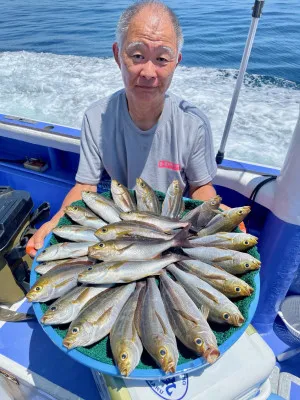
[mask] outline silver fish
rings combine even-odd
[[[82,198],[89,208],[102,218],[109,223],[117,222],[120,221],[119,212],[120,214],[120,209],[115,205],[113,201],[107,198],[96,192],[82,191]]]
[[[84,283],[98,284],[115,283],[126,283],[139,280],[148,276],[160,274],[163,268],[172,263],[182,259],[183,256],[176,254],[170,254],[159,259],[140,261],[114,261],[97,264],[90,266],[78,276],[78,281]]]
[[[142,284],[142,286],[138,299],[136,310],[134,316],[134,321],[135,327],[140,338],[141,338],[141,330],[142,312],[144,299],[146,291],[146,286],[145,281],[141,281],[143,282],[139,282],[136,284]]]
[[[197,247],[193,248],[185,248],[182,250],[192,258],[197,259],[211,265],[216,265],[221,267],[233,275],[238,274],[242,274],[249,271],[259,269],[261,262],[249,254],[236,251],[233,250],[219,249],[215,247]]]
[[[145,212],[129,212],[125,213],[120,213],[121,219],[127,221],[138,221],[153,225],[165,232],[170,232],[175,229],[182,228],[190,226],[189,222],[180,221],[176,219],[172,219],[168,217],[158,216]]]
[[[42,323],[46,325],[52,325],[68,323],[74,320],[78,315],[85,305],[93,298],[100,293],[108,289],[108,285],[104,286],[104,285],[92,287],[84,286],[76,287],[61,297],[49,306],[48,310],[46,311],[41,320]]]
[[[246,206],[242,207],[238,207],[223,211],[224,212],[218,211],[214,211],[218,214],[211,219],[207,225],[196,234],[201,237],[214,234],[220,232],[230,232],[236,228],[244,219],[250,212],[251,210],[250,206]]]
[[[77,285],[77,278],[79,273],[83,271],[86,267],[86,265],[78,263],[80,264],[69,266],[71,265],[65,264],[59,265],[55,267],[50,271],[39,278],[26,295],[28,301],[33,302],[43,302],[60,297],[72,289]]]
[[[138,364],[140,360],[143,349],[142,344],[135,327],[134,321],[134,317],[141,289],[146,284],[138,282],[134,293],[130,297],[123,308],[113,326],[110,333],[110,344],[114,359],[120,371],[121,375],[128,377]]]
[[[175,373],[179,355],[175,336],[170,324],[160,293],[154,278],[147,278],[147,287],[143,303],[143,306],[141,316],[141,324],[140,326],[142,343],[148,352],[165,373]]]
[[[193,230],[198,231],[207,225],[211,219],[215,217],[216,213],[215,212],[219,207],[221,203],[222,199],[219,195],[215,196],[215,197],[204,202],[200,205],[187,213],[180,221],[187,221],[191,223]]]
[[[184,210],[185,208],[185,204],[182,198],[183,192],[182,188],[181,188],[178,180],[174,180],[168,188],[165,198],[162,205],[162,211],[161,215],[166,216],[171,218],[175,218],[179,217]]]
[[[96,237],[102,241],[113,240],[119,239],[125,237],[142,237],[154,239],[170,240],[175,236],[175,232],[174,235],[168,234],[161,230],[156,226],[136,221],[120,221],[122,222],[113,223],[101,228],[95,232]]]
[[[137,206],[130,193],[128,189],[123,185],[116,180],[112,180],[111,183],[111,191],[113,199],[116,205],[124,212],[132,211],[136,211],[137,210]]]
[[[98,229],[107,224],[106,222],[101,219],[95,214],[92,211],[85,207],[75,206],[67,206],[64,211],[72,220],[83,226],[88,227],[94,229]]]
[[[69,349],[70,349],[80,346],[87,346],[100,340],[106,336],[110,331],[124,305],[134,290],[136,285],[135,283],[131,283],[131,284],[109,289],[95,297],[89,305],[85,307],[75,320],[71,324],[66,336],[63,341],[63,345]]]
[[[93,245],[97,243],[96,239],[95,241],[89,242],[78,242],[74,243],[68,242],[52,245],[43,250],[37,257],[36,259],[38,262],[45,261],[51,261],[63,259],[68,258],[75,258],[88,255],[88,248]]]
[[[95,263],[96,262],[86,256],[82,256],[84,257],[80,257],[73,259],[67,258],[69,259],[64,259],[52,261],[42,262],[36,266],[35,271],[36,272],[42,275],[46,273],[58,265],[65,264],[78,264],[78,262],[82,262],[86,264],[86,266],[91,265]]]
[[[98,239],[95,235],[95,229],[90,228],[77,225],[65,225],[58,227],[54,228],[52,232],[57,236],[61,238],[76,242],[95,241]]]
[[[236,326],[240,326],[245,322],[244,318],[236,305],[233,303],[224,295],[207,283],[196,276],[185,272],[181,270],[174,265],[168,266],[167,270],[171,272],[181,284],[198,307],[204,306],[209,308],[209,312],[208,319],[218,323],[227,323]]]
[[[89,248],[88,256],[104,261],[121,261],[125,260],[132,261],[139,261],[148,260],[159,256],[164,251],[172,247],[189,245],[189,241],[187,240],[188,232],[188,228],[185,228],[176,234],[174,238],[170,240],[157,240],[155,239],[141,240],[125,238],[119,240],[102,242]]]
[[[207,321],[208,311],[207,307],[204,311],[206,316],[204,316],[183,288],[179,284],[175,282],[164,272],[160,277],[161,284],[160,289],[162,297],[169,319],[170,323],[177,338],[187,347],[198,354],[204,357],[209,363],[214,363],[220,354],[218,348],[216,338]]]
[[[185,271],[193,274],[197,276],[201,279],[205,281],[225,295],[230,298],[249,296],[253,293],[254,289],[244,281],[229,273],[219,267],[215,267],[198,260],[186,260],[177,262],[181,269]]]
[[[137,178],[136,181],[136,189],[137,207],[139,211],[144,211],[159,215],[161,214],[161,204],[154,191],[142,178]]]
[[[193,246],[203,246],[216,247],[225,249],[229,249],[239,251],[245,251],[250,248],[257,244],[257,237],[250,234],[244,233],[224,232],[220,232],[215,234],[202,237],[197,237],[190,240]]]

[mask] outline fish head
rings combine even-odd
[[[109,274],[109,269],[107,268],[102,268],[100,263],[95,265],[91,265],[87,266],[86,270],[82,271],[78,276],[78,281],[84,283],[97,283],[101,282],[101,284],[103,279],[104,281],[105,276]]]
[[[255,259],[251,260],[244,260],[242,263],[243,269],[244,267],[244,272],[250,271],[257,270],[260,268],[261,262],[259,260]]]
[[[87,321],[81,320],[80,321],[79,317],[74,321],[73,321],[69,328],[67,333],[63,341],[63,345],[69,349],[70,350],[76,347],[87,345],[87,338],[91,337],[95,328],[92,324]]]
[[[95,232],[95,236],[101,240],[106,241],[115,239],[117,236],[116,228],[115,228],[112,223],[111,225],[107,225],[102,227]]]
[[[171,188],[172,195],[176,195],[180,193],[181,193],[181,189],[180,184],[178,180],[173,180],[172,184],[171,185],[172,190]]]
[[[66,206],[64,212],[71,218],[82,216],[82,211],[84,210],[78,206]]]
[[[152,193],[152,190],[148,184],[141,178],[137,178],[136,181],[136,189],[137,193],[141,195],[146,196],[150,193]]]
[[[113,193],[114,194],[120,196],[124,194],[126,192],[124,187],[121,183],[116,180],[112,180],[111,183],[111,190]]]
[[[50,246],[46,248],[41,252],[39,254],[36,259],[39,263],[41,261],[45,261],[53,259],[57,254],[62,244],[60,245]]]
[[[242,245],[245,246],[245,249],[252,247],[256,245],[258,241],[258,238],[254,236],[249,234],[245,234],[244,239],[243,237]]]
[[[26,295],[27,300],[30,302],[42,302],[49,298],[49,296],[51,296],[55,289],[53,285],[51,285],[51,281],[47,278],[46,279],[45,275],[35,283]]]
[[[220,355],[220,351],[215,347],[209,347],[204,353],[204,357],[207,361],[210,364],[214,363],[218,358]]]
[[[135,217],[136,213],[132,211],[129,211],[125,212],[121,212],[119,215],[121,219],[127,221],[133,220],[137,219]]]
[[[155,358],[159,365],[160,365],[164,372],[169,373],[173,373],[177,370],[176,369],[178,358],[178,351],[176,345],[175,346],[173,342],[167,340],[167,339],[164,335],[163,337],[159,337],[155,340],[156,344],[155,349],[156,347],[156,356]]]
[[[245,320],[241,313],[238,311],[225,311],[224,313],[223,311],[222,318],[224,322],[226,322],[231,325],[239,327],[245,322]]]
[[[237,296],[246,297],[244,296],[249,296],[253,293],[254,289],[245,282],[242,281],[238,283],[232,283],[231,288],[235,292]]]
[[[244,206],[242,207],[237,207],[226,211],[227,215],[234,223],[238,224],[243,221],[250,212],[251,211],[251,207],[249,206]]]
[[[114,241],[109,241],[105,242],[101,242],[88,248],[88,254],[90,257],[102,260],[108,259],[112,256],[119,254],[119,250],[116,245]]]
[[[219,208],[220,204],[221,204],[222,198],[218,195],[208,200],[208,205],[211,207],[209,208],[215,209]]]
[[[72,315],[72,303],[66,304],[66,303],[62,305],[55,302],[53,304],[49,306],[48,310],[45,313],[41,319],[41,322],[46,325],[57,324],[61,324],[68,320],[69,320]]]
[[[138,347],[135,341],[131,340],[121,340],[117,346],[116,362],[120,371],[121,375],[125,376],[129,376],[130,374],[135,368],[139,362],[140,358],[140,352]]]

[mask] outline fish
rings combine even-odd
[[[95,232],[96,237],[102,241],[115,240],[124,237],[142,237],[154,239],[171,240],[175,235],[175,233],[172,235],[163,231],[156,226],[137,221],[120,221],[122,222],[113,223],[101,228]]]
[[[162,216],[166,216],[172,218],[176,218],[180,216],[183,212],[185,208],[185,204],[182,198],[183,192],[182,188],[181,188],[178,180],[173,180],[173,181],[168,188],[162,206],[162,210],[161,214]]]
[[[79,274],[78,281],[83,283],[98,284],[104,284],[108,283],[112,284],[117,283],[126,283],[139,280],[148,276],[160,274],[163,268],[176,261],[184,259],[185,257],[178,254],[172,253],[158,259],[139,261],[117,261],[105,262],[98,264],[88,266],[86,270]]]
[[[94,229],[98,229],[107,224],[106,222],[102,220],[95,214],[92,211],[85,207],[75,206],[67,206],[64,210],[65,214],[66,214],[74,221],[83,226],[88,227]]]
[[[181,221],[177,219],[173,219],[168,217],[153,215],[149,213],[145,212],[129,212],[125,213],[121,212],[120,215],[121,219],[127,221],[137,221],[145,223],[156,226],[156,227],[165,232],[170,232],[175,229],[184,228],[191,225],[187,222]]]
[[[204,202],[190,211],[181,218],[181,221],[187,221],[191,223],[191,228],[197,232],[198,231],[206,226],[212,218],[214,218],[216,214],[215,212],[220,206],[222,198],[218,195]]]
[[[97,237],[95,235],[96,230],[95,229],[82,226],[78,225],[65,225],[54,228],[52,231],[55,235],[61,238],[69,240],[69,241],[82,242],[97,241]]]
[[[98,193],[94,192],[86,191],[82,191],[82,198],[89,208],[98,215],[102,218],[109,223],[112,223],[120,221],[119,214],[121,210],[117,207],[113,201],[105,197]]]
[[[236,228],[245,218],[249,214],[251,210],[251,206],[245,206],[243,207],[238,207],[223,211],[223,212],[215,210],[216,215],[212,218],[206,226],[197,233],[198,236],[201,237],[214,234],[220,232],[230,232]]]
[[[196,276],[183,271],[178,268],[173,264],[167,267],[167,271],[171,272],[184,288],[188,294],[198,307],[204,306],[209,309],[208,319],[211,321],[223,324],[227,323],[228,324],[239,327],[246,321],[236,305],[232,302],[224,295],[207,283]]]
[[[38,262],[45,261],[51,261],[63,259],[68,258],[75,258],[88,255],[88,248],[98,242],[97,240],[90,242],[66,242],[53,245],[50,246],[45,249],[38,255],[36,259]]]
[[[238,274],[237,275],[245,273],[249,271],[256,270],[260,268],[261,262],[249,254],[240,252],[233,250],[219,249],[215,247],[194,247],[192,248],[183,248],[184,253],[188,254],[191,258],[196,259],[211,265],[222,267],[226,271],[234,275]]]
[[[115,362],[122,376],[129,376],[138,364],[140,360],[143,349],[142,343],[138,335],[134,322],[134,317],[140,293],[141,289],[145,286],[145,282],[138,282],[134,293],[131,295],[122,309],[112,328],[109,336],[111,348]]]
[[[104,338],[110,331],[124,305],[132,293],[134,292],[136,284],[132,282],[131,284],[123,285],[115,288],[111,288],[94,297],[90,304],[85,307],[78,316],[71,324],[63,341],[63,345],[69,349],[69,350],[79,346],[88,346]]]
[[[141,178],[137,178],[136,181],[136,191],[137,205],[137,209],[140,211],[144,211],[152,213],[156,215],[160,215],[161,213],[161,204],[153,189]]]
[[[221,268],[213,266],[198,260],[187,260],[183,261],[179,261],[175,264],[185,271],[193,274],[197,276],[201,279],[208,283],[216,289],[225,295],[230,298],[242,297],[249,296],[253,293],[254,289],[244,281],[237,277],[227,272]]]
[[[150,239],[146,240],[125,238],[117,240],[112,240],[100,243],[89,247],[88,255],[93,258],[104,261],[140,261],[152,259],[160,256],[161,253],[171,247],[182,246],[184,247],[189,245],[189,242],[187,238],[188,234],[188,227],[178,232],[172,239],[167,241],[165,240]]]
[[[160,288],[161,294],[167,313],[172,328],[177,338],[187,347],[199,355],[202,356],[211,364],[216,361],[220,354],[218,347],[216,338],[207,321],[209,310],[207,307],[202,307],[203,314],[198,308],[183,288],[183,287],[170,278],[165,271],[160,277]]]
[[[18,322],[23,321],[32,320],[36,319],[36,316],[34,314],[26,313],[22,313],[11,310],[1,307],[0,308],[0,321],[13,322]]]
[[[179,355],[175,335],[172,329],[158,288],[154,278],[148,278],[146,291],[144,297],[143,305],[141,313],[140,329],[141,333],[141,339],[144,347],[151,356],[162,369],[165,373],[175,373]]]
[[[142,312],[143,304],[146,291],[146,283],[145,281],[141,281],[136,284],[138,284],[142,283],[142,287],[139,295],[136,310],[134,316],[134,321],[135,327],[140,338],[141,338],[141,328]]]
[[[198,237],[190,240],[193,246],[201,246],[216,247],[225,249],[229,249],[239,251],[245,251],[252,247],[256,245],[258,238],[250,234],[244,233],[224,232],[220,232],[215,234],[202,237]]]
[[[118,208],[124,212],[132,211],[136,211],[137,210],[137,206],[130,193],[128,189],[123,185],[116,180],[113,179],[111,182],[111,191],[113,199]]]
[[[79,262],[85,263],[86,266],[91,265],[95,263],[95,261],[86,256],[82,256],[84,257],[80,257],[73,259],[67,258],[69,259],[65,259],[50,261],[46,261],[42,262],[35,267],[35,272],[36,272],[42,275],[46,273],[58,265],[63,264],[76,264]]]
[[[77,280],[78,274],[86,268],[86,264],[79,263],[75,265],[62,264],[55,267],[51,270],[39,278],[34,284],[26,295],[27,300],[30,302],[45,302],[49,300],[55,299],[62,296],[77,285]]]
[[[76,287],[61,297],[51,304],[41,319],[41,322],[45,325],[53,325],[69,323],[75,319],[86,304],[97,295],[102,292],[108,289],[111,286],[105,285],[91,287],[87,286],[82,286]]]

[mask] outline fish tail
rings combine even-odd
[[[188,248],[193,247],[193,246],[188,239],[189,235],[190,224],[189,224],[179,232],[176,234],[173,240],[174,246],[176,246]]]

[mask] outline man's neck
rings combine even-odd
[[[150,129],[157,123],[160,116],[163,110],[164,105],[164,101],[158,104],[140,103],[138,106],[127,98],[127,104],[129,113],[131,118],[137,127],[142,130],[146,131]]]

